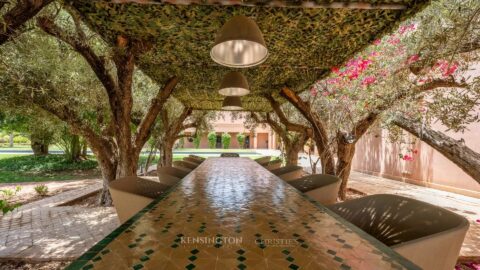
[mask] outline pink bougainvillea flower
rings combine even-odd
[[[406,161],[413,161],[413,157],[407,154],[405,155],[403,155],[403,160]]]
[[[409,25],[404,25],[400,27],[398,32],[403,35],[403,34],[407,33],[416,29],[416,25],[414,24],[407,24]]]
[[[333,73],[339,74],[340,72],[339,68],[337,67],[332,67],[331,70]]]
[[[451,75],[457,70],[458,66],[457,64],[452,64],[450,65],[444,70],[443,75],[444,76],[446,77]]]
[[[387,41],[388,43],[392,45],[396,45],[400,43],[400,39],[394,36],[391,36]]]
[[[328,78],[325,82],[330,85],[334,85],[339,83],[340,79],[341,78],[335,77],[337,78]]]
[[[322,92],[323,97],[324,96],[328,96],[330,93],[327,91],[323,91],[325,92]]]
[[[348,75],[348,78],[351,80],[357,79],[359,76],[359,75],[358,71],[354,71],[352,72]]]
[[[434,66],[433,67],[434,70],[438,70],[441,72],[442,76],[446,76],[445,77],[452,75],[458,68],[458,63],[454,62],[455,63],[451,63],[445,60],[438,60]]]
[[[363,79],[361,84],[366,87],[376,82],[376,78],[372,76],[368,76]]]
[[[359,62],[358,66],[362,72],[363,71],[366,70],[368,67],[372,62],[372,61],[368,59],[365,59],[361,60],[361,62]]]
[[[407,64],[411,64],[417,62],[420,58],[418,54],[415,54],[411,56],[407,59]]]
[[[311,96],[316,96],[318,92],[315,87],[311,87],[310,92]]]
[[[480,223],[480,219],[477,219],[476,222],[479,223]]]
[[[376,45],[380,45],[381,44],[381,40],[379,39],[375,39],[377,40],[373,41],[373,44]]]

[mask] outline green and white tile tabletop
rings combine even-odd
[[[169,269],[216,269],[220,270],[227,269],[329,269],[420,269],[389,248],[336,215],[321,205],[312,201],[283,181],[253,161],[247,158],[209,158],[168,192],[156,200],[93,247],[70,265],[66,269]]]

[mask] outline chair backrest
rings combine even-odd
[[[291,185],[297,189],[302,192],[306,192],[320,188],[340,181],[342,180],[338,177],[333,175],[323,174],[313,174],[315,175],[310,175],[294,180],[287,182]]]
[[[271,170],[271,173],[278,176],[281,175],[298,170],[302,170],[304,169],[300,166],[294,165],[289,165],[273,170]]]
[[[183,160],[189,162],[197,164],[200,164],[204,161],[199,160],[195,158],[189,157],[184,157]]]
[[[202,161],[206,160],[206,158],[191,154],[188,156],[199,160]]]
[[[263,156],[265,157],[258,158],[253,161],[255,161],[263,166],[264,165],[268,164],[269,161],[270,163],[271,157],[272,156]]]
[[[120,178],[109,183],[109,188],[145,197],[153,199],[157,198],[160,195],[167,190],[171,186],[138,177],[133,176],[131,177],[126,177]]]
[[[468,225],[468,221],[463,217],[443,208],[420,201],[396,195],[384,194],[377,194],[328,206],[328,208],[385,244],[391,246],[410,241],[438,233],[461,226]]]
[[[274,159],[276,160],[272,160],[267,163],[264,165],[262,166],[269,166],[273,165],[280,164],[283,162],[281,159]]]
[[[180,167],[180,169],[190,170],[190,171],[196,168],[197,166],[198,165],[194,164],[181,160],[176,160],[178,161],[173,161],[172,163],[174,167]]]
[[[221,153],[220,157],[239,157],[241,156],[237,153]]]
[[[171,167],[157,167],[157,174],[166,174],[171,175],[178,178],[183,178],[187,175],[188,175],[190,171],[179,169],[181,168]]]

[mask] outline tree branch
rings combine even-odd
[[[290,102],[294,107],[298,109],[303,116],[309,121],[313,128],[313,133],[324,145],[328,145],[328,138],[326,126],[320,118],[316,114],[312,112],[310,103],[304,101],[299,97],[297,93],[287,87],[283,87],[280,94]]]
[[[259,124],[268,124],[268,122],[266,120],[262,119],[260,119],[260,116],[255,112],[251,112],[250,116],[251,116],[254,121]]]
[[[152,99],[149,108],[146,113],[137,129],[135,136],[135,147],[142,147],[148,138],[151,130],[156,119],[161,110],[173,91],[178,82],[177,77],[173,77],[168,80],[163,89],[158,92],[155,98]],[[166,120],[164,115],[161,121],[167,121],[168,126],[168,115]]]
[[[407,118],[398,114],[393,117],[392,123],[412,134],[432,147],[458,166],[466,173],[472,177],[476,181],[480,184],[480,154],[474,151],[460,142],[440,132],[436,131],[424,126],[412,119]]]
[[[351,132],[354,137],[353,140],[348,140],[348,138],[343,138],[344,141],[350,141],[350,143],[356,143],[376,121],[382,112],[386,110],[396,103],[400,102],[410,96],[410,94],[416,95],[425,92],[433,90],[439,88],[464,88],[468,86],[465,82],[457,82],[451,78],[448,80],[438,79],[424,84],[416,87],[412,90],[406,91],[400,91],[395,95],[391,98],[389,102],[384,102],[378,106],[364,117],[356,123]]]
[[[281,106],[271,95],[267,94],[266,93],[265,97],[270,103],[271,106],[278,117],[281,123],[285,126],[287,130],[292,131],[294,131],[302,133],[307,133],[308,138],[313,136],[313,132],[312,131],[309,127],[299,124],[294,123],[288,120],[288,119],[281,108]]]
[[[194,122],[186,124],[184,124],[181,128],[181,130],[185,130],[191,128],[197,128],[199,124],[200,123]]]
[[[112,152],[110,147],[105,146],[110,145],[110,141],[99,136],[90,126],[85,123],[71,107],[67,105],[63,105],[61,101],[57,100],[53,97],[49,97],[54,101],[41,98],[37,97],[32,99],[32,102],[39,107],[57,117],[61,120],[65,122],[71,127],[73,131],[85,137],[94,151],[97,152],[101,151],[103,157],[113,157],[114,153]],[[55,106],[54,104],[62,104],[61,106]]]
[[[96,55],[93,49],[85,43],[80,37],[72,35],[67,33],[57,25],[55,23],[51,18],[45,17],[38,17],[37,20],[37,24],[43,31],[52,36],[68,44],[76,51],[81,54],[90,66],[94,72],[105,88],[109,97],[113,97],[117,95],[117,85],[115,80],[106,68],[105,63],[102,58]]]
[[[29,20],[35,16],[42,9],[54,0],[23,0],[21,1],[16,1],[16,5],[9,10],[4,14],[0,20],[0,45],[4,44],[7,41]],[[2,1],[0,4],[0,10],[6,2]]]

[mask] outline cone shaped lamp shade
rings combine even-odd
[[[212,59],[217,63],[224,66],[242,68],[251,67],[260,64],[266,60],[268,56],[268,50],[262,34],[256,23],[251,19],[243,15],[239,15],[233,17],[225,23],[216,37],[215,43],[210,53]]]
[[[235,96],[229,96],[225,97],[223,102],[222,105],[222,109],[225,110],[240,110],[243,108],[242,105],[240,98],[241,97]]]
[[[242,96],[246,95],[250,92],[248,83],[245,77],[242,73],[234,71],[234,72],[227,73],[224,77],[220,86],[219,92],[221,95],[228,96]]]

